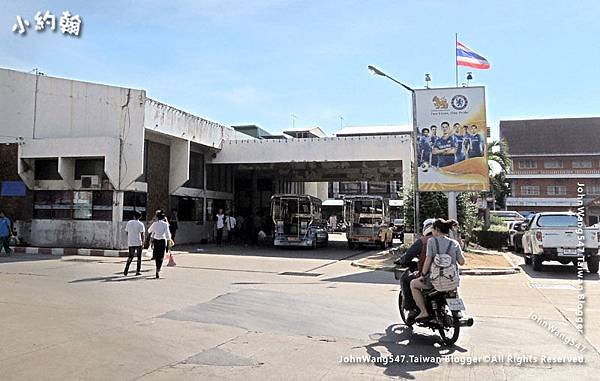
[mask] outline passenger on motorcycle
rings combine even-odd
[[[426,258],[427,241],[432,237],[432,225],[436,220],[432,218],[424,221],[423,226],[423,235],[410,246],[406,252],[394,263],[403,267],[409,267],[414,258],[418,258],[418,262],[417,271],[401,278],[401,285],[403,297],[403,306],[405,309],[412,310],[416,309],[416,305],[410,291],[410,282],[415,279],[421,276],[421,271]],[[417,313],[411,313],[408,319],[413,320]]]
[[[446,253],[451,257],[453,266],[457,264],[463,265],[465,261],[463,253],[459,243],[455,240],[447,237],[452,226],[452,222],[441,219],[437,219],[433,224],[433,236],[427,243],[426,259],[422,269],[420,277],[411,281],[410,286],[413,297],[420,311],[419,315],[416,318],[416,320],[426,320],[429,316],[421,290],[432,288],[430,274],[431,265],[436,255]],[[436,246],[434,240],[438,241],[440,253],[436,252]]]

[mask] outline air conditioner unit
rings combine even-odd
[[[101,185],[99,176],[95,175],[82,175],[81,178],[81,188],[84,189],[95,189],[100,188],[100,184]]]

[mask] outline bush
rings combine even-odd
[[[495,225],[491,225],[489,230],[483,230],[477,229],[473,230],[473,234],[477,243],[482,246],[488,248],[493,248],[497,249],[507,245],[508,238],[509,236],[508,231],[505,226]]]

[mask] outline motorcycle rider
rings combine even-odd
[[[399,259],[395,261],[395,264],[407,268],[414,258],[418,257],[419,261],[418,262],[417,271],[409,274],[405,273],[401,279],[401,286],[403,298],[403,307],[411,311],[408,316],[408,320],[413,320],[418,313],[416,310],[417,306],[412,296],[410,288],[410,283],[412,280],[420,277],[423,265],[426,259],[427,242],[432,237],[433,225],[436,220],[433,217],[424,221],[423,226],[423,235],[411,245],[407,251]]]
[[[436,253],[436,247],[432,239],[438,240],[441,254],[447,252],[452,259],[453,264],[458,264],[463,265],[465,261],[463,253],[459,243],[455,240],[447,237],[452,226],[453,222],[442,219],[437,219],[433,224],[433,237],[427,242],[426,259],[422,268],[420,277],[411,281],[410,285],[413,297],[420,311],[419,315],[416,317],[416,321],[428,319],[429,315],[425,303],[422,290],[432,288],[430,276],[430,270],[434,257],[440,253]]]

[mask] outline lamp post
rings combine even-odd
[[[368,69],[372,74],[385,77],[398,84],[407,90],[411,92],[412,98],[412,109],[413,137],[412,141],[413,155],[413,177],[414,211],[414,227],[415,237],[420,234],[419,211],[419,200],[418,177],[417,137],[416,108],[416,101],[415,90],[385,73],[372,65],[368,65]]]

